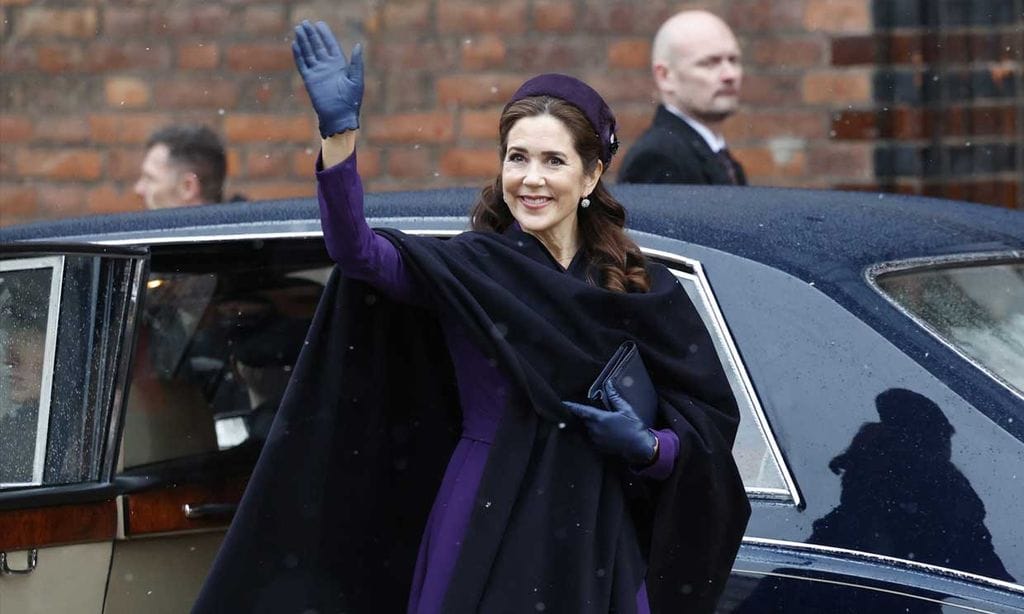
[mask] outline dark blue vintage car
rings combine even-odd
[[[673,268],[705,318],[745,415],[734,450],[754,512],[719,610],[725,612],[1024,612],[1024,212],[952,202],[876,194],[741,188],[621,186],[616,193],[628,207],[634,237],[649,255]],[[224,205],[1,228],[0,301],[4,369],[0,381],[0,611],[179,612],[187,610],[219,545],[278,402],[331,264],[323,248],[315,202],[301,201]],[[371,195],[367,208],[373,224],[445,237],[462,231],[473,190]]]

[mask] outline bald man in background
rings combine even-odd
[[[627,154],[619,175],[620,183],[665,183],[746,185],[746,178],[741,165],[728,153],[721,132],[722,123],[737,110],[742,79],[741,55],[737,40],[726,23],[709,11],[687,10],[670,17],[659,29],[652,44],[652,71],[661,102],[651,125]]]

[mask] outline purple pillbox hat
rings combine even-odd
[[[514,93],[506,107],[519,100],[535,96],[549,96],[563,100],[575,106],[582,111],[594,128],[601,141],[602,151],[601,159],[607,169],[619,144],[615,133],[616,122],[611,110],[599,93],[585,83],[571,76],[555,73],[547,73],[529,79]]]

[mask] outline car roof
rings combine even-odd
[[[971,253],[985,253],[1024,249],[1024,212],[998,207],[904,195],[779,188],[670,185],[618,185],[611,191],[626,206],[629,228],[734,253],[807,279],[820,274],[824,266],[855,271],[878,262]],[[315,198],[285,200],[235,203],[39,222],[0,229],[1,241],[28,240],[99,239],[127,234],[153,235],[161,231],[195,228],[203,236],[236,226],[258,225],[272,231],[275,226],[301,221],[314,222],[319,218]],[[368,218],[464,218],[479,190],[469,188],[369,194],[365,200]]]

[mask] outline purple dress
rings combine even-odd
[[[427,521],[420,546],[411,587],[408,608],[409,614],[439,614],[470,518],[474,500],[508,395],[508,380],[471,341],[465,328],[444,314],[437,314],[454,367],[462,413],[462,434],[449,462]],[[326,248],[332,259],[338,263],[346,276],[367,282],[394,300],[413,303],[425,303],[423,291],[407,273],[399,252],[388,240],[374,233],[365,222],[362,184],[356,168],[356,157],[354,153],[348,159],[330,168],[321,170],[322,162],[317,162],[318,198]],[[662,481],[671,473],[678,450],[678,437],[670,430],[655,431],[660,449],[658,461],[638,474]],[[637,613],[650,614],[646,591],[642,584],[637,594]]]

